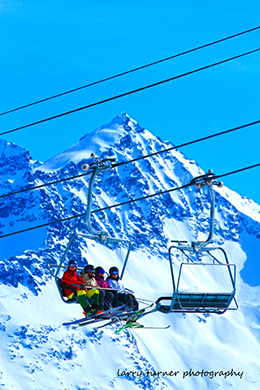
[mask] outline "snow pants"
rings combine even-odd
[[[89,306],[90,305],[91,305],[93,309],[97,309],[99,306],[99,290],[95,289],[92,289],[88,290],[78,290],[77,293],[77,299],[80,305],[82,306],[83,310],[87,309]],[[69,297],[69,299],[72,299],[74,297],[74,293],[72,293]]]
[[[135,309],[133,310],[138,310],[139,306],[138,303],[133,295],[124,293],[118,293],[118,298],[120,303],[121,302],[129,307]]]

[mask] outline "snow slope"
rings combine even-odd
[[[259,272],[260,206],[225,187],[216,190],[216,216],[214,241],[227,251],[230,263],[237,264],[237,298],[239,310],[229,311],[222,315],[184,314],[170,314],[154,313],[139,321],[147,325],[172,325],[168,330],[126,330],[115,335],[116,326],[99,330],[91,326],[82,328],[61,326],[62,323],[83,316],[79,305],[65,305],[61,300],[46,265],[58,263],[74,230],[86,232],[85,219],[81,217],[0,239],[0,331],[1,337],[0,360],[0,384],[2,389],[17,390],[136,389],[231,389],[257,389],[260,382],[260,281]],[[167,250],[171,239],[194,241],[206,239],[208,232],[209,196],[204,189],[189,188],[93,214],[91,220],[94,228],[107,230],[110,235],[131,240],[133,247],[123,281],[125,285],[134,290],[136,297],[154,301],[159,297],[172,292]],[[170,147],[171,143],[162,141],[140,126],[123,112],[108,124],[83,137],[79,142],[43,164],[32,160],[28,152],[16,145],[0,140],[1,194],[83,173],[81,164],[90,162],[90,152],[102,158],[115,157],[119,161],[125,161]],[[93,210],[185,184],[203,172],[194,161],[187,160],[180,151],[175,150],[101,173],[95,180]],[[1,235],[83,213],[86,209],[88,176],[0,199]],[[68,257],[76,259],[80,268],[88,262],[102,266],[107,270],[113,265],[122,266],[125,250],[122,246],[111,248],[79,238],[73,245]],[[205,289],[218,287],[225,280],[208,273],[195,274],[189,270],[185,281],[192,288]],[[178,267],[181,259],[177,257],[174,265]]]

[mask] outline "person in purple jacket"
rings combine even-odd
[[[105,270],[100,266],[99,266],[95,268],[95,278],[99,287],[105,289],[103,290],[105,293],[105,300],[110,303],[112,303],[112,306],[115,307],[122,305],[122,304],[118,299],[118,295],[116,291],[111,290],[111,288],[107,281],[105,279]]]

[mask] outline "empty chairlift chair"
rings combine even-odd
[[[192,180],[191,184],[195,184],[198,189],[205,186],[209,189],[211,200],[210,223],[210,232],[208,238],[205,242],[199,241],[193,242],[189,245],[186,241],[173,241],[168,253],[173,291],[171,296],[161,296],[156,302],[159,306],[158,310],[164,313],[176,312],[187,313],[211,313],[222,314],[227,310],[236,310],[238,307],[235,297],[236,289],[236,281],[235,277],[236,273],[236,265],[229,263],[226,251],[222,248],[212,244],[212,240],[214,227],[214,220],[215,200],[212,185],[215,184],[222,186],[222,182],[215,182],[213,173],[210,170],[209,173],[198,177]],[[173,249],[181,253],[186,260],[181,263],[178,270],[178,262],[173,260]],[[187,282],[192,279],[195,284],[205,285],[211,288],[205,289],[192,288],[188,286]],[[212,254],[221,253],[221,260]],[[211,279],[213,286],[210,286]],[[177,278],[175,280],[175,274],[177,274]]]

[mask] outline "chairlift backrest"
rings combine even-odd
[[[74,303],[78,303],[76,289],[72,287],[74,286],[68,285],[67,285],[59,278],[55,278],[56,284],[62,300],[64,300],[62,301],[69,304]],[[74,296],[72,299],[68,299],[64,291],[67,288],[73,292],[74,292]]]

